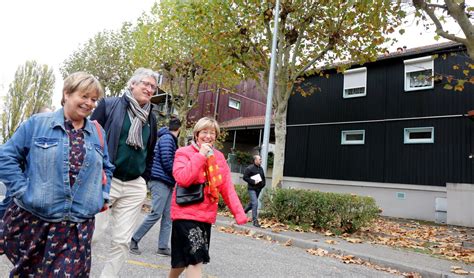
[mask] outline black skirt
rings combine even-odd
[[[201,263],[208,264],[210,260],[209,253],[209,248],[211,232],[211,224],[190,220],[175,220],[172,224],[171,249],[171,264],[172,268],[180,268]]]

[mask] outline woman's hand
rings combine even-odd
[[[207,157],[208,153],[212,150],[212,145],[209,143],[202,143],[200,147],[199,152],[203,155]]]

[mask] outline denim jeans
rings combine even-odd
[[[257,217],[258,209],[258,198],[262,189],[248,189],[248,191],[250,199],[250,203],[246,206],[245,211],[252,209],[252,220],[254,221],[258,219]]]
[[[169,244],[172,224],[170,216],[171,197],[172,197],[173,188],[157,180],[150,180],[148,184],[152,198],[152,210],[145,218],[143,222],[132,237],[134,241],[139,242],[142,238],[154,225],[161,218],[158,248],[169,248]]]

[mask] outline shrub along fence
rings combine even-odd
[[[359,196],[351,194],[331,193],[307,190],[295,189],[274,189],[266,190],[263,198],[262,211],[259,217],[266,218],[273,218],[282,223],[307,227],[327,229],[336,234],[347,233],[352,233],[366,225],[379,216],[380,210],[376,204],[375,200],[371,197]],[[247,186],[237,185],[235,187],[241,201],[244,207],[248,203],[249,199],[247,191]],[[219,205],[220,210],[226,208],[224,203],[221,199]]]

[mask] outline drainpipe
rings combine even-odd
[[[232,148],[235,149],[236,141],[236,136],[237,130],[234,130],[233,146]]]
[[[218,120],[217,119],[218,112],[219,96],[220,92],[220,88],[217,88],[216,93],[215,109],[214,110],[214,119]]]

